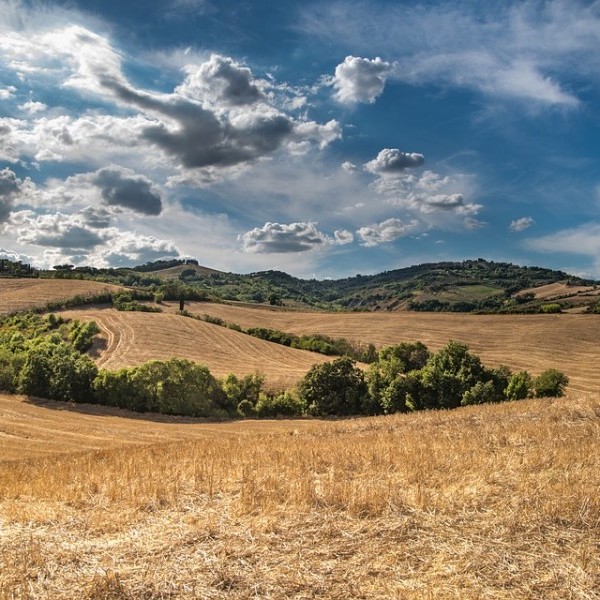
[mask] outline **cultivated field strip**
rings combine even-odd
[[[229,373],[234,373],[239,376],[259,372],[265,376],[267,386],[275,389],[291,387],[305,374],[312,365],[329,360],[324,356],[271,343],[222,327],[182,316],[171,314],[132,312],[120,312],[113,309],[90,308],[65,311],[61,314],[68,318],[96,321],[107,337],[107,347],[99,353],[97,360],[99,365],[108,369],[135,366],[151,360],[158,360],[176,357],[185,358],[206,365],[215,376],[223,376]]]
[[[14,279],[0,278],[0,314],[9,314],[15,312],[44,306],[49,302],[65,300],[77,295],[86,296],[93,296],[108,291],[116,291],[124,289],[119,286],[92,281],[78,280],[44,279],[28,279],[24,278]]]
[[[246,327],[265,327],[298,334],[319,333],[382,346],[420,340],[433,350],[437,350],[451,339],[464,342],[490,366],[505,364],[514,370],[526,369],[536,374],[552,366],[562,370],[570,377],[570,390],[576,392],[600,392],[600,316],[576,314],[540,315],[480,315],[445,313],[386,312],[370,313],[331,313],[299,312],[210,303],[188,303],[187,310],[199,314],[208,314]]]

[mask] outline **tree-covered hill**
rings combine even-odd
[[[236,301],[322,310],[400,310],[468,312],[555,312],[568,308],[594,309],[600,300],[594,283],[561,271],[489,261],[480,258],[475,260],[422,264],[372,275],[362,275],[336,280],[303,280],[280,271],[263,271],[247,274],[227,273],[201,266],[195,259],[159,261],[132,268],[104,269],[58,265],[52,271],[40,272],[40,276],[93,279],[164,293],[170,298],[184,296],[222,301]],[[536,295],[535,289],[555,283],[554,295]]]

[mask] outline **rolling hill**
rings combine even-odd
[[[207,314],[244,327],[264,327],[297,334],[319,333],[361,342],[373,343],[378,347],[397,344],[403,341],[421,341],[433,350],[437,350],[451,339],[464,342],[489,366],[505,364],[515,371],[523,369],[538,373],[550,367],[555,367],[565,372],[570,378],[570,390],[582,392],[598,392],[600,388],[600,372],[597,367],[598,345],[600,338],[600,318],[595,315],[565,314],[559,315],[470,315],[466,314],[395,312],[353,313],[331,313],[303,312],[215,303],[187,303],[187,309],[200,315]],[[172,303],[169,310],[176,310]]]
[[[239,332],[193,319],[173,314],[130,312],[120,312],[111,308],[85,308],[62,312],[62,316],[82,320],[95,320],[104,333],[104,342],[95,349],[97,365],[110,370],[139,365],[147,361],[181,357],[206,365],[213,374],[220,377],[232,373],[240,376],[259,372],[265,376],[265,382],[270,389],[283,389],[293,386],[308,370],[313,364],[324,362],[329,358],[308,351],[298,350],[261,340]]]
[[[108,292],[116,292],[122,290],[121,286],[86,280],[72,280],[33,278],[4,278],[0,279],[0,315],[38,308],[43,308],[50,302],[60,302],[78,296],[87,298]]]

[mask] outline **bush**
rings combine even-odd
[[[300,416],[304,414],[306,408],[304,403],[297,397],[289,391],[276,395],[261,394],[256,407],[256,412],[259,417],[264,418],[285,417]]]
[[[556,369],[548,369],[542,373],[534,380],[533,385],[534,393],[537,398],[546,397],[562,397],[570,379],[562,372]]]
[[[480,381],[464,393],[460,404],[463,406],[488,403],[498,401],[493,381],[484,382]]]
[[[91,321],[83,323],[75,320],[72,325],[69,338],[74,349],[82,353],[88,350],[92,345],[94,336],[101,331],[95,321]]]
[[[256,416],[256,410],[254,404],[248,400],[242,400],[237,407],[237,414],[242,417],[247,418]]]
[[[551,303],[549,304],[544,304],[540,306],[540,312],[544,313],[545,314],[554,314],[561,313],[562,311],[561,305],[557,303]]]
[[[455,408],[461,405],[463,395],[477,383],[486,379],[486,372],[479,358],[468,351],[468,346],[462,343],[451,341],[429,359],[426,365],[422,370],[422,380],[424,387],[425,396],[424,400],[425,408]]]
[[[369,399],[368,389],[362,371],[355,367],[354,361],[344,357],[331,362],[313,366],[299,384],[298,389],[298,397],[307,407],[309,413],[317,416],[338,415],[343,416],[361,414]]]
[[[522,371],[512,375],[509,380],[505,391],[505,395],[508,400],[519,400],[527,398],[531,395],[531,391],[533,386],[533,381],[531,375],[526,371]]]
[[[92,384],[98,372],[97,368],[91,359],[78,353],[63,342],[55,343],[49,340],[40,344],[26,353],[24,363],[17,378],[17,391],[24,394],[62,401],[88,402],[92,400]]]

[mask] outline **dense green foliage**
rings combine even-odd
[[[66,322],[61,318],[52,314],[45,317],[30,312],[1,319],[0,324],[0,388],[12,392],[17,392],[51,399],[81,402],[89,400],[93,381],[97,374],[97,368],[91,359],[83,353],[90,347],[95,334],[99,331],[95,323]]]
[[[339,415],[341,416],[363,414],[369,397],[368,388],[362,371],[354,366],[354,362],[348,358],[340,358],[333,361],[313,366],[300,383],[298,387],[298,394],[310,414],[318,416]]]
[[[333,338],[329,336],[320,334],[304,335],[300,336],[271,329],[255,327],[256,328],[248,328],[245,333],[264,340],[288,346],[293,348],[311,351],[330,356],[345,356],[363,362],[369,363],[376,359],[376,347],[372,344],[367,345],[354,343],[344,338]]]
[[[478,357],[470,353],[466,345],[452,341],[433,355],[419,342],[412,344],[405,343],[380,350],[378,357],[365,374],[349,359],[345,358],[313,367],[298,386],[298,395],[311,415],[387,414],[427,409],[446,409],[469,405],[520,399],[532,397],[562,396],[568,381],[566,375],[554,369],[547,370],[534,380],[527,372],[513,374],[504,366],[494,369],[485,368]]]

